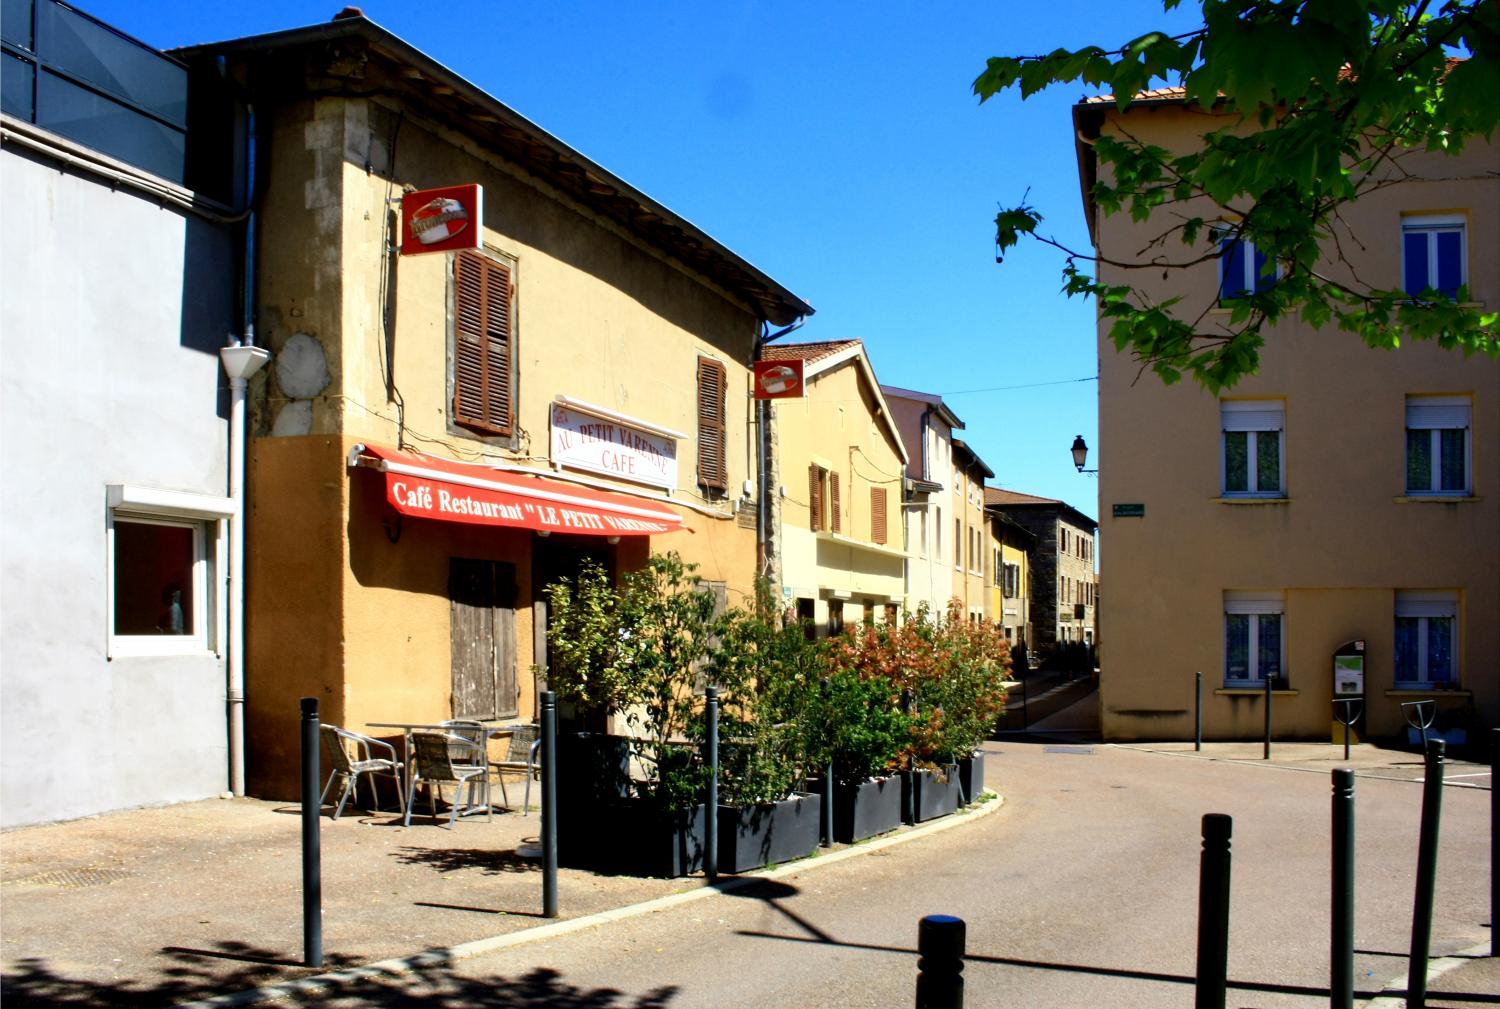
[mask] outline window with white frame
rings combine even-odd
[[[1224,496],[1259,497],[1283,497],[1285,493],[1283,440],[1284,406],[1281,401],[1268,400],[1221,401],[1222,450],[1221,455],[1221,488]]]
[[[1265,254],[1256,249],[1253,242],[1246,238],[1220,237],[1220,282],[1219,295],[1220,301],[1230,301],[1265,292],[1275,285],[1277,277],[1277,268]]]
[[[220,637],[216,571],[222,571],[223,521],[234,513],[229,499],[113,484],[108,489],[107,541],[108,649],[109,656],[198,654],[214,650]]]
[[[1470,493],[1469,462],[1471,447],[1472,404],[1468,397],[1408,396],[1406,402],[1406,491],[1412,495],[1466,495]]]
[[[1285,622],[1284,601],[1281,593],[1241,592],[1226,592],[1224,598],[1225,649],[1224,682],[1225,687],[1243,687],[1264,686],[1268,678],[1274,683],[1285,680]]]
[[[1446,299],[1456,299],[1460,287],[1467,284],[1466,239],[1466,223],[1464,217],[1452,215],[1409,216],[1402,219],[1402,273],[1403,291],[1416,297],[1432,290]]]
[[[1457,681],[1456,654],[1458,623],[1458,599],[1456,591],[1400,591],[1396,593],[1394,640],[1394,680],[1397,688],[1424,689],[1438,685],[1451,685]]]

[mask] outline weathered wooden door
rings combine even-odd
[[[449,595],[451,603],[452,717],[490,719],[513,717],[518,713],[515,637],[515,565],[500,562],[450,557]]]

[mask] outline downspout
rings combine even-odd
[[[245,505],[244,482],[246,448],[246,405],[248,380],[270,360],[270,352],[255,345],[255,314],[254,310],[256,247],[256,182],[257,128],[253,105],[247,102],[246,205],[242,281],[242,335],[220,351],[221,360],[231,383],[231,409],[229,439],[229,494],[235,506],[230,522],[230,556],[227,576],[229,627],[226,655],[228,742],[230,792],[237,797],[245,795],[244,710],[244,527]]]

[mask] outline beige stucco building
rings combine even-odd
[[[923,609],[932,614],[942,614],[953,596],[955,557],[962,541],[952,535],[951,524],[955,513],[951,490],[955,477],[953,437],[965,425],[938,395],[886,385],[881,389],[906,449],[907,462],[902,490],[901,512],[908,550],[904,595],[905,609],[914,614]]]
[[[995,474],[963,439],[954,438],[952,442],[953,460],[953,482],[950,494],[950,502],[953,514],[954,558],[952,577],[952,598],[957,600],[964,614],[971,620],[984,619],[991,604],[986,587],[986,567],[989,557],[989,520],[985,511],[985,481]]]
[[[1431,697],[1439,701],[1439,720],[1475,729],[1500,722],[1500,576],[1500,364],[1415,342],[1390,352],[1368,349],[1357,336],[1289,320],[1268,331],[1259,371],[1217,397],[1190,382],[1166,387],[1112,347],[1104,321],[1099,330],[1101,527],[1110,592],[1103,597],[1102,718],[1107,739],[1192,737],[1195,672],[1204,674],[1203,731],[1206,739],[1258,738],[1263,729],[1263,689],[1270,680],[1276,738],[1328,739],[1332,726],[1333,654],[1348,642],[1363,642],[1365,733],[1384,738],[1404,732],[1402,703]],[[1457,157],[1418,151],[1399,155],[1407,180],[1370,193],[1341,211],[1342,247],[1351,264],[1326,264],[1335,273],[1352,269],[1370,286],[1410,290],[1412,273],[1466,280],[1472,300],[1493,310],[1500,300],[1500,152],[1476,138]],[[1086,187],[1096,169],[1087,138],[1119,129],[1124,118],[1136,139],[1175,150],[1190,149],[1209,122],[1168,90],[1119,112],[1113,103],[1086,102],[1075,109],[1082,177]],[[1243,289],[1255,280],[1220,275],[1256,259],[1235,250],[1170,275],[1103,269],[1103,282],[1146,284],[1153,296],[1178,295],[1183,316],[1228,320],[1218,300],[1221,283]],[[1165,225],[1099,215],[1085,192],[1086,207],[1100,255],[1128,259]]]
[[[900,517],[903,473],[909,459],[860,340],[771,345],[762,351],[764,360],[804,362],[804,396],[773,401],[781,489],[779,521],[784,597],[799,619],[812,622],[823,634],[835,633],[850,623],[897,620],[904,596],[905,534]]]
[[[260,266],[256,299],[260,338],[276,359],[252,388],[248,537],[248,730],[252,792],[279,797],[295,794],[298,697],[320,697],[323,719],[363,732],[373,722],[532,718],[545,659],[543,586],[593,557],[615,573],[641,564],[650,551],[677,550],[726,602],[745,597],[762,562],[762,468],[749,369],[766,334],[811,313],[809,306],[688,223],[362,16],[330,24],[187,50],[183,58],[204,67],[223,56],[229,78],[256,102],[264,193],[259,206]],[[482,207],[464,207],[477,249],[426,253],[394,206],[404,192],[469,183],[482,189]],[[458,212],[442,203],[444,227]]]

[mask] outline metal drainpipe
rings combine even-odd
[[[229,491],[236,510],[230,521],[230,556],[228,580],[229,629],[226,662],[228,735],[230,791],[236,796],[245,795],[244,708],[244,522],[245,508],[244,479],[246,448],[246,404],[248,381],[271,357],[268,351],[255,345],[255,316],[254,307],[257,217],[254,210],[256,190],[257,127],[254,106],[247,102],[246,209],[242,281],[243,337],[221,351],[221,359],[230,378],[232,400],[229,445]]]

